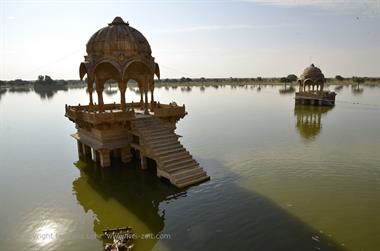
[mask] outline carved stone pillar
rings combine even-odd
[[[93,95],[92,97],[93,91],[93,82],[92,80],[88,78],[87,81],[87,86],[89,94],[89,106],[92,107],[93,103]]]
[[[78,156],[81,157],[83,156],[83,145],[78,139],[77,141],[77,146],[78,152]]]
[[[125,111],[126,109],[126,101],[125,97],[126,89],[126,82],[122,81],[119,83],[119,87],[121,99],[120,104],[121,102],[121,107],[122,111]]]
[[[90,159],[91,161],[92,157],[91,152],[91,147],[88,146],[84,144],[82,144],[83,154],[86,159]]]
[[[146,170],[148,168],[147,163],[147,158],[140,152],[141,169],[144,170]]]
[[[121,159],[123,163],[128,163],[132,160],[132,156],[130,147],[125,147],[127,148],[122,148],[121,151]]]
[[[144,104],[143,97],[143,92],[140,88],[140,104],[142,108],[143,106],[143,102]]]
[[[149,114],[148,105],[148,91],[145,91],[145,99],[144,110],[144,114]]]
[[[97,150],[93,149],[92,150],[92,159],[93,161],[98,163],[99,161],[100,163],[100,159],[99,152]]]
[[[151,104],[154,104],[154,89],[151,89]]]
[[[99,150],[100,160],[100,165],[103,167],[107,167],[111,166],[110,150],[106,149],[101,149]]]
[[[101,111],[105,111],[103,110],[104,104],[103,97],[104,81],[102,80],[97,80],[96,85],[96,90],[98,97],[99,110]]]

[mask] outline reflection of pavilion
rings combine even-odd
[[[320,106],[318,107],[310,106],[296,105],[294,111],[296,119],[296,127],[303,138],[309,140],[313,139],[320,133],[322,126],[321,120],[322,116],[332,109],[331,107],[324,107]]]
[[[159,181],[152,173],[146,172],[140,172],[133,168],[123,168],[110,170],[95,166],[92,163],[79,161],[76,164],[80,171],[80,176],[73,183],[73,190],[79,203],[87,213],[90,209],[96,216],[94,222],[94,232],[100,240],[103,229],[129,226],[133,228],[133,232],[137,235],[144,234],[158,234],[164,229],[165,212],[160,212],[159,205],[163,201],[186,195],[186,192],[182,192],[170,185]],[[137,250],[151,250],[157,241],[156,239],[150,239],[142,240],[139,238],[135,240],[135,245]]]

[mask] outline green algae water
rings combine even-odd
[[[156,99],[163,103],[174,101],[185,105],[189,114],[177,124],[177,133],[183,136],[180,140],[211,177],[210,181],[182,190],[176,189],[166,182],[155,178],[154,170],[140,171],[136,162],[125,168],[116,163],[108,170],[78,160],[76,142],[70,135],[75,132],[74,124],[64,117],[64,104],[88,103],[85,89],[58,90],[53,92],[0,90],[0,250],[102,250],[101,230],[108,228],[131,226],[136,234],[134,250],[350,250],[376,251],[380,245],[380,87],[372,86],[337,88],[336,107],[330,108],[294,107],[294,93],[279,86],[253,86],[227,87],[157,88]],[[106,93],[106,102],[119,101],[119,94],[110,88]],[[138,101],[140,96],[130,89],[127,93],[127,101]]]

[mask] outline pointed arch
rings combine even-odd
[[[79,68],[79,72],[80,80],[84,80],[83,79],[86,74],[88,75],[88,71],[86,66],[85,63],[81,63]]]
[[[120,81],[122,78],[120,67],[117,63],[112,60],[109,60],[105,59],[96,64],[94,68],[94,75],[96,75],[98,79],[99,78],[103,79],[105,81],[111,79],[113,79],[117,81]]]
[[[160,69],[158,63],[155,63],[155,68],[154,72],[158,79],[160,79]]]
[[[123,79],[127,77],[132,78],[137,75],[152,75],[154,74],[151,70],[149,66],[143,62],[139,60],[131,60],[131,61],[127,63],[124,67],[122,71],[122,77]]]

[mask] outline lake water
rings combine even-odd
[[[115,166],[106,170],[78,160],[76,142],[70,135],[75,132],[74,124],[64,117],[64,104],[88,103],[85,89],[73,89],[48,93],[40,92],[0,92],[0,250],[102,250],[101,230],[130,225],[136,234],[135,250],[353,250],[374,251],[380,248],[380,87],[365,86],[358,90],[348,86],[338,90],[336,106],[330,109],[294,107],[294,93],[281,91],[281,86],[230,87],[229,86],[185,89],[159,88],[154,94],[161,103],[175,101],[179,104],[185,104],[189,114],[177,124],[177,133],[183,136],[181,142],[201,164],[211,177],[211,181],[183,190],[179,190],[156,178],[152,172],[139,170],[135,165],[125,168]],[[120,96],[111,89],[106,96],[107,101],[118,101]],[[127,101],[139,101],[138,94],[128,90]]]

